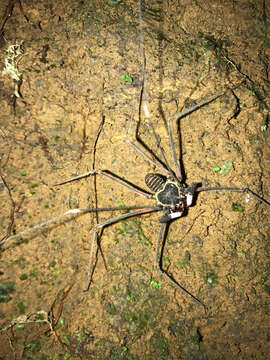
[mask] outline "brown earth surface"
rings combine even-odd
[[[207,311],[185,294],[165,282],[154,269],[156,240],[159,230],[160,212],[129,219],[105,228],[90,289],[86,291],[90,243],[95,223],[119,216],[121,212],[90,213],[32,233],[17,241],[10,240],[2,246],[0,269],[0,359],[139,359],[153,360],[186,359],[270,359],[270,230],[269,225],[270,207],[243,193],[220,191],[201,193],[187,215],[171,224],[163,251],[163,268],[178,282],[207,306]],[[10,231],[15,234],[71,209],[95,207],[94,177],[90,177],[60,186],[54,184],[91,170],[95,159],[96,168],[108,169],[146,190],[144,176],[157,170],[125,141],[127,125],[131,117],[138,122],[141,84],[141,64],[137,2],[133,0],[36,1],[26,0],[20,2],[5,0],[0,5],[3,35],[1,39],[0,60],[3,70],[8,47],[16,44],[24,49],[16,67],[22,75],[21,96],[14,101],[14,81],[4,73],[0,76],[0,147],[2,180],[0,184],[0,228],[3,239]],[[191,106],[238,84],[242,85],[181,120],[182,151],[187,183],[200,182],[205,186],[229,186],[248,187],[270,202],[269,96],[270,6],[266,0],[219,1],[159,0],[149,2],[143,12],[147,70],[146,88],[151,118],[172,167],[168,134],[163,122],[185,106]],[[101,176],[96,176],[98,207],[154,204],[117,183]],[[152,151],[158,151],[149,124],[142,113],[139,133],[142,140]],[[104,123],[94,152],[94,145],[102,118]],[[123,81],[123,75],[129,75],[132,81]]]

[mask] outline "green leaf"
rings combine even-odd
[[[122,74],[120,78],[123,82],[127,82],[132,83],[133,81],[132,77],[131,76],[127,74],[123,74],[123,76]]]
[[[5,294],[0,294],[0,303],[6,303],[10,301],[11,299],[11,297],[9,295]]]
[[[35,341],[37,342],[31,342],[25,345],[25,350],[27,350],[31,352],[35,353],[39,351],[40,351],[41,346],[39,341]]]
[[[20,276],[20,280],[26,280],[28,278],[27,274],[23,273],[25,274],[23,274]]]
[[[232,205],[232,211],[241,212],[245,211],[244,210],[244,207],[240,204],[234,203]]]
[[[215,172],[220,172],[220,174],[227,174],[233,169],[233,165],[232,161],[228,160],[225,160],[221,167],[217,164],[216,163],[212,170]]]
[[[226,159],[221,167],[220,173],[223,174],[228,174],[233,168],[233,166],[232,161],[228,160],[227,161]]]
[[[216,164],[213,168],[214,173],[215,172],[218,172],[222,169]]]
[[[17,329],[22,330],[25,328],[25,324],[21,323],[17,324],[16,328],[17,326]]]
[[[123,1],[121,0],[108,0],[108,3],[111,5],[122,5],[123,3]]]
[[[14,282],[4,282],[0,281],[0,294],[6,294],[12,292],[14,289]]]
[[[161,287],[162,283],[161,282],[151,281],[151,285],[155,287]]]
[[[0,303],[6,303],[10,301],[11,299],[11,298],[8,294],[12,292],[14,289],[14,282],[4,282],[0,281]]]
[[[17,307],[19,311],[19,312],[21,315],[25,313],[25,304],[23,302],[19,302],[17,305]]]

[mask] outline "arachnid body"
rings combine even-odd
[[[166,223],[183,215],[184,210],[191,206],[196,188],[200,184],[193,184],[187,187],[183,187],[180,181],[174,181],[170,179],[167,179],[160,174],[153,174],[151,173],[146,175],[145,180],[147,186],[155,193],[155,197],[158,204],[163,208],[164,214],[159,220],[160,223]]]

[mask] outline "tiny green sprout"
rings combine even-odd
[[[152,286],[157,287],[155,288],[161,287],[162,283],[161,282],[157,282],[152,280],[151,283]]]
[[[160,13],[161,11],[161,9],[160,8],[157,8],[153,9],[153,12],[156,13]]]
[[[178,263],[177,263],[180,268],[184,268],[188,266],[189,266],[190,260],[190,253],[188,252],[186,252],[184,258],[183,256],[183,260],[178,261]]]
[[[64,318],[60,318],[58,322],[58,325],[62,327],[63,325],[64,327],[65,322]]]
[[[31,188],[37,188],[39,185],[35,183],[31,185]]]
[[[60,136],[56,135],[55,137],[55,141],[58,141],[60,138]]]
[[[108,0],[108,3],[111,5],[122,5],[123,3],[123,1],[121,0]]]
[[[10,301],[11,299],[11,298],[8,294],[13,291],[14,285],[14,283],[8,282],[5,283],[5,282],[0,281],[0,303],[6,303]]]
[[[37,270],[35,269],[30,271],[30,276],[36,278],[37,280]]]
[[[65,336],[63,337],[63,341],[66,345],[70,345],[70,341],[68,337],[69,336]]]
[[[123,82],[125,82],[132,83],[133,81],[133,79],[130,75],[126,74],[122,74],[120,78]]]
[[[178,263],[177,263],[180,268],[184,268],[185,266],[185,262],[183,261],[178,261]]]
[[[38,313],[37,315],[37,319],[40,320],[44,320],[44,315],[42,313]]]
[[[232,205],[232,211],[238,212],[242,212],[244,211],[244,207],[240,204],[234,203]]]
[[[223,174],[228,174],[233,168],[233,166],[232,161],[228,160],[227,161],[226,159],[221,167],[220,173]]]
[[[120,235],[124,234],[125,232],[125,230],[123,229],[118,228],[117,230],[117,234]]]
[[[115,312],[116,310],[116,308],[114,304],[112,303],[108,303],[108,307],[111,312]]]
[[[25,313],[25,306],[24,302],[19,302],[17,305],[17,307],[19,311],[19,312],[21,315]]]
[[[11,297],[7,294],[0,294],[0,303],[6,303],[10,301],[11,299]]]
[[[127,295],[126,298],[127,301],[130,301],[131,300],[131,296],[129,295]]]
[[[223,164],[222,163],[221,167],[217,164],[214,166],[212,170],[215,172],[219,172],[221,174],[225,175],[229,173],[233,168],[233,164],[232,161],[228,160],[225,160]]]
[[[23,177],[27,176],[27,172],[26,171],[22,171],[21,174],[21,176],[25,176]]]
[[[265,285],[267,284],[263,285],[263,289],[269,296],[270,294],[270,285]]]
[[[37,342],[31,342],[25,345],[25,350],[27,350],[34,353],[39,352],[41,347],[39,341],[35,341]]]
[[[0,303],[6,303],[10,301],[11,300],[11,296],[10,298],[9,293],[13,292],[14,288],[14,282],[4,282],[0,281]]]
[[[201,335],[197,334],[191,338],[191,340],[192,344],[197,345],[200,343],[200,336]]]
[[[115,161],[115,158],[113,156],[111,159],[111,165],[113,165]]]
[[[41,58],[39,59],[40,61],[41,62],[45,64],[48,63],[48,60],[45,58]]]
[[[218,172],[222,169],[216,164],[213,168],[214,173],[215,172]]]
[[[23,274],[20,276],[20,280],[26,280],[28,278],[27,274],[23,273],[25,274]]]
[[[83,338],[87,335],[83,333],[79,333],[77,336],[78,341],[81,342],[82,342]]]
[[[50,64],[48,67],[48,70],[50,70],[54,68],[56,68],[56,64],[52,63],[54,64]]]
[[[35,195],[36,192],[35,191],[31,191],[29,192],[31,196]]]
[[[18,325],[16,326],[18,330],[23,330],[25,328],[25,324],[21,323],[18,323],[20,324],[16,324]]]
[[[60,274],[60,270],[59,269],[55,269],[55,274],[58,275]]]
[[[263,132],[267,130],[269,125],[270,115],[268,112],[264,117],[264,118],[261,124],[261,131]]]
[[[205,278],[205,280],[208,284],[212,284],[217,280],[217,276],[215,272],[211,271],[213,272],[208,273]]]

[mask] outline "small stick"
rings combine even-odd
[[[141,206],[133,206],[119,207],[97,208],[75,209],[71,209],[67,211],[62,214],[49,219],[49,220],[45,221],[23,231],[4,239],[0,242],[0,246],[11,240],[13,240],[17,239],[41,229],[47,226],[60,220],[65,221],[67,221],[73,219],[73,218],[85,213],[101,211],[113,211],[129,209],[129,210],[136,209],[152,209],[157,210],[155,211],[161,210],[160,206],[147,206],[143,205]],[[70,219],[62,220],[64,218],[71,215]]]
[[[10,220],[7,231],[6,236],[0,241],[0,245],[2,241],[10,236],[11,233],[14,225],[15,213],[15,209],[16,205],[14,200],[13,199],[11,191],[7,183],[1,173],[0,172],[0,176],[7,191],[11,206],[9,218],[10,218]]]

